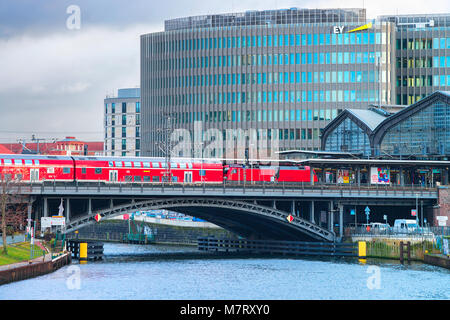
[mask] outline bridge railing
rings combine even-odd
[[[275,240],[223,239],[208,237],[198,239],[198,249],[201,251],[246,253],[257,254],[277,254],[288,255],[311,256],[357,256],[357,248],[355,243],[318,242],[289,241]]]
[[[113,183],[105,182],[72,182],[44,181],[41,183],[30,184],[21,189],[23,193],[36,192],[47,190],[71,190],[75,189],[76,191],[87,190],[119,189],[119,191],[138,190],[157,190],[161,191],[170,190],[179,190],[183,191],[196,190],[216,190],[220,189],[227,190],[237,190],[241,191],[250,190],[265,190],[269,191],[274,190],[320,190],[339,191],[343,192],[347,191],[352,192],[370,191],[381,192],[385,191],[406,192],[415,192],[419,195],[424,192],[434,192],[437,188],[419,184],[404,185],[392,184],[381,185],[368,183],[362,184],[344,184],[315,182],[313,185],[308,182],[234,182],[226,181],[222,183],[209,182],[197,183],[188,183],[166,182],[155,183],[133,182],[117,182]]]

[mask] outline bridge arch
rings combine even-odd
[[[171,210],[200,218],[215,224],[246,238],[252,238],[278,240],[326,241],[334,241],[334,233],[317,225],[299,217],[295,217],[292,222],[287,222],[288,213],[274,208],[253,203],[231,199],[215,198],[164,198],[162,199],[154,199],[128,203],[100,210],[71,221],[66,226],[66,233],[72,232],[89,224],[96,223],[95,217],[98,213],[102,218],[112,217],[131,212],[164,209]]]

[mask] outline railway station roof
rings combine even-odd
[[[433,167],[434,168],[439,167],[450,168],[450,161],[426,160],[402,160],[380,159],[306,159],[302,160],[293,161],[300,164],[305,165],[321,167],[339,167],[346,166],[350,167],[355,166],[378,166],[401,167],[414,167],[421,168],[425,167],[429,168]]]

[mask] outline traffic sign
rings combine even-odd
[[[355,215],[355,209],[351,209],[350,211],[350,215]]]
[[[294,219],[292,215],[288,215],[287,219],[290,224]]]
[[[95,214],[95,219],[98,223],[101,219],[101,215],[99,214],[98,214],[96,216]]]
[[[411,209],[411,216],[417,216],[417,210],[415,209]]]
[[[370,215],[370,208],[367,206],[366,205],[365,212],[365,213],[367,216]]]

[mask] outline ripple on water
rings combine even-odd
[[[450,270],[417,263],[409,265],[401,265],[394,261],[378,260],[369,260],[364,266],[353,259],[327,259],[257,258],[221,258],[204,256],[200,258],[196,247],[161,246],[151,245],[146,246],[104,243],[105,260],[101,262],[92,262],[82,265],[75,263],[50,274],[35,278],[6,285],[0,287],[0,299],[175,299],[199,299],[250,300],[264,299],[287,300],[314,299],[341,299],[345,300],[360,299],[366,300],[377,299],[449,299]],[[73,267],[80,272],[80,289],[69,289],[68,282],[74,274]],[[378,271],[380,288],[370,289],[368,283],[374,274],[374,270]]]

